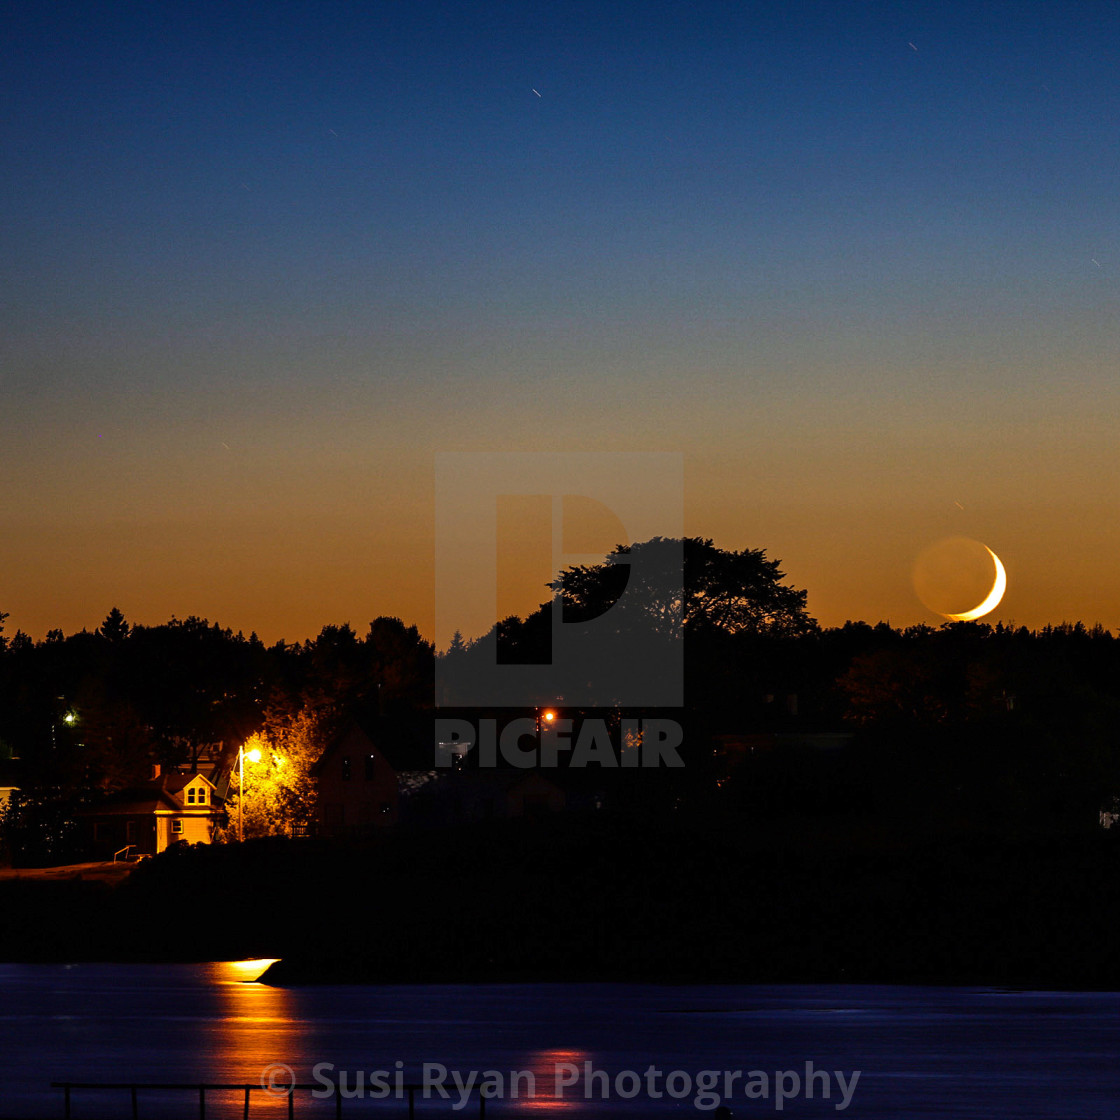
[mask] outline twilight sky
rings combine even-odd
[[[941,537],[983,540],[1007,565],[1008,594],[990,622],[1120,621],[1120,3],[519,2],[17,3],[7,4],[1,63],[0,606],[31,636],[96,626],[114,604],[136,623],[197,614],[273,641],[395,613],[433,638],[434,455],[447,451],[673,451],[685,457],[685,532],[777,557],[820,621],[938,622],[910,581],[915,558]],[[498,603],[523,614],[543,598],[529,515],[520,541],[515,502],[499,520],[508,551]]]

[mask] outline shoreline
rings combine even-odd
[[[527,974],[495,970],[471,974],[434,971],[423,974],[376,973],[357,967],[344,976],[340,967],[315,971],[292,959],[225,955],[205,958],[131,957],[1,959],[0,966],[36,966],[70,968],[126,966],[149,967],[241,963],[255,960],[270,961],[257,976],[236,981],[286,989],[337,987],[386,987],[417,988],[439,986],[506,987],[573,986],[649,986],[671,988],[708,987],[827,987],[850,988],[873,987],[990,991],[1008,994],[1120,993],[1120,981],[1073,984],[1060,981],[1058,977],[1013,980],[966,976],[894,975],[835,976],[792,974],[716,976],[707,973],[681,974],[608,974],[580,971]]]
[[[1079,991],[1120,991],[1114,932],[1120,924],[1120,837],[1103,832],[1058,834],[930,833],[862,818],[824,820],[656,823],[629,820],[558,822],[445,833],[397,833],[354,846],[296,841],[196,847],[147,860],[117,883],[46,875],[0,881],[0,959],[12,963],[186,963],[254,959],[276,960],[262,981],[272,986],[471,983],[879,984]]]

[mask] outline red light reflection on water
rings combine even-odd
[[[513,1103],[520,1108],[533,1111],[570,1109],[578,1106],[582,1099],[582,1090],[579,1080],[573,1082],[571,1070],[557,1067],[575,1066],[582,1073],[583,1063],[591,1057],[587,1052],[578,1050],[553,1049],[532,1052],[523,1068],[532,1073],[535,1085],[533,1094],[520,1097]]]

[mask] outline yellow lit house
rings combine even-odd
[[[160,853],[176,842],[209,843],[212,839],[214,821],[221,808],[221,800],[210,780],[198,773],[157,774],[150,782],[121,792],[86,810],[82,813],[90,828],[91,852],[96,858],[107,859],[127,848],[129,855],[152,855]]]

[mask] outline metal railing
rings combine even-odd
[[[72,1091],[126,1091],[130,1094],[131,1120],[140,1120],[140,1091],[197,1092],[199,1120],[206,1120],[206,1092],[243,1092],[242,1120],[249,1119],[251,1094],[262,1093],[269,1097],[287,1096],[287,1116],[292,1120],[295,1115],[295,1099],[297,1092],[312,1091],[324,1092],[325,1086],[323,1080],[312,1084],[294,1083],[286,1089],[268,1088],[260,1084],[222,1083],[94,1082],[52,1082],[50,1087],[64,1090],[64,1118],[72,1120]],[[400,1100],[402,1093],[407,1093],[408,1120],[416,1120],[415,1096],[418,1091],[430,1091],[430,1087],[419,1084],[408,1084],[394,1087],[390,1096],[374,1097],[368,1093],[369,1099],[385,1101]],[[335,1117],[341,1117],[344,1096],[334,1084]],[[478,1120],[486,1120],[486,1098],[478,1091]],[[478,1090],[471,1090],[470,1096]]]

